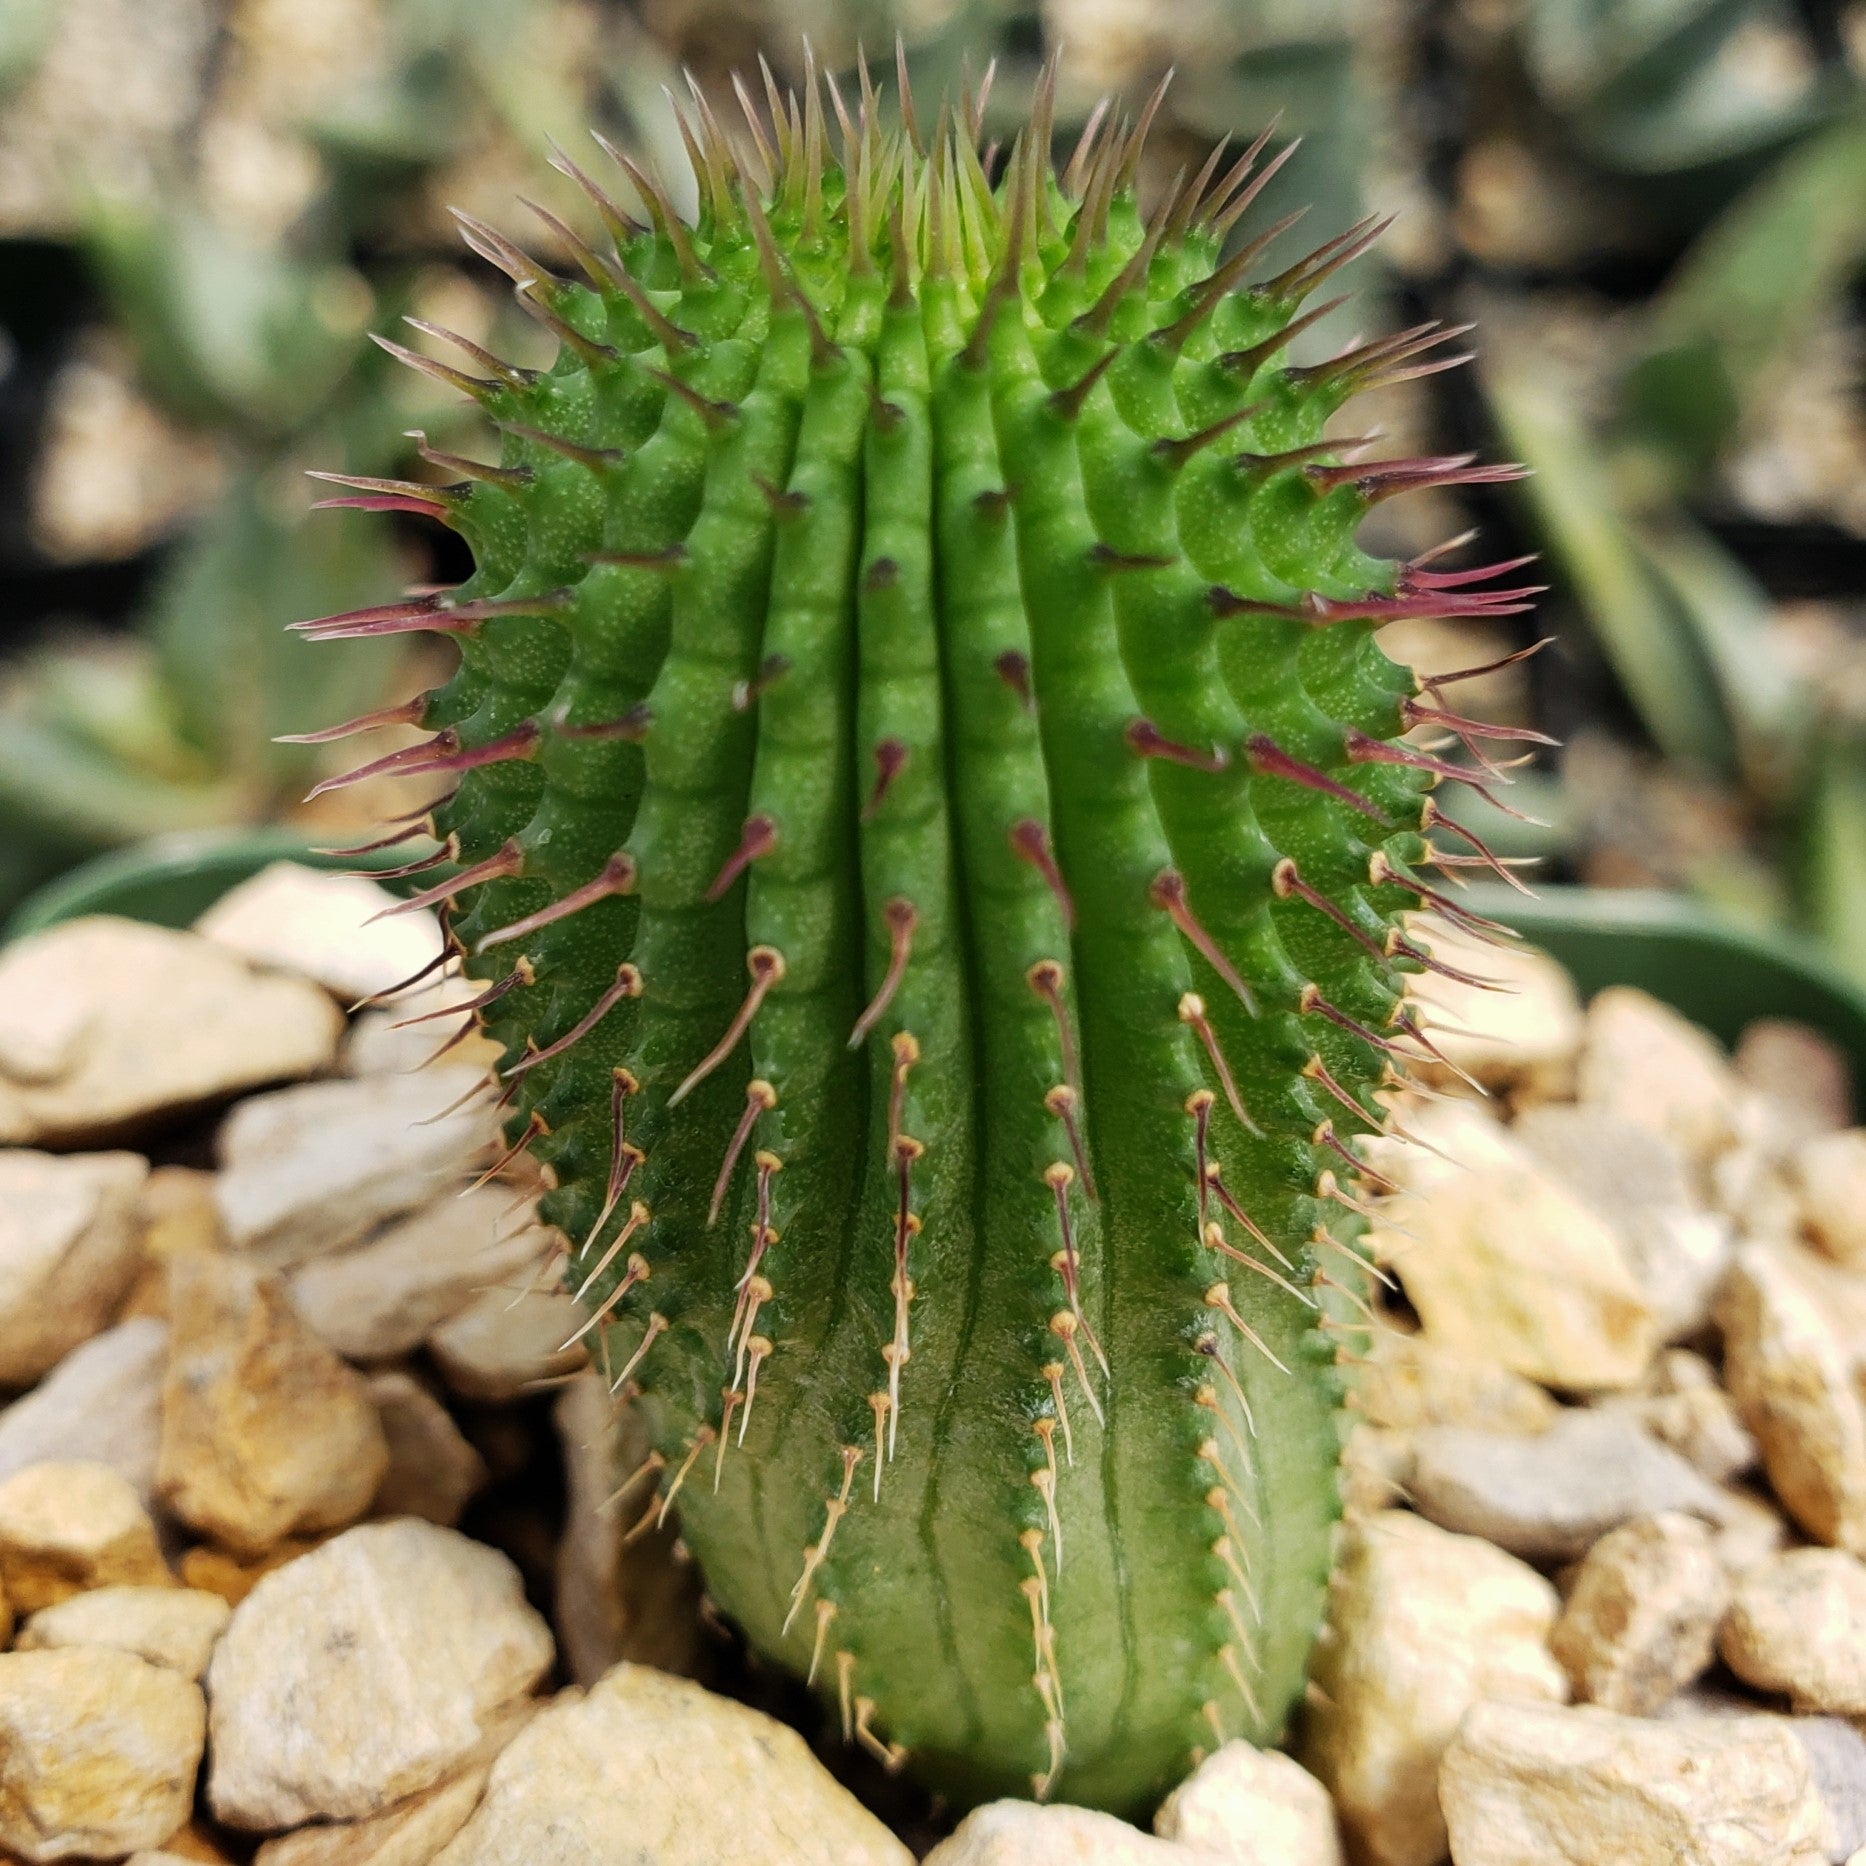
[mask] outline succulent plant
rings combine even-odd
[[[482,1025],[503,1044],[506,1138],[539,1161],[596,1365],[647,1417],[656,1449],[618,1498],[646,1526],[675,1512],[712,1593],[755,1646],[814,1682],[853,1741],[963,1799],[1034,1790],[1121,1810],[1144,1806],[1222,1739],[1274,1736],[1300,1693],[1329,1573],[1345,1373],[1369,1316],[1357,1140],[1382,1128],[1381,1093],[1429,1043],[1405,1007],[1402,974],[1431,962],[1404,919],[1425,903],[1472,922],[1421,870],[1486,856],[1430,848],[1431,784],[1462,769],[1402,740],[1416,724],[1480,733],[1384,657],[1375,635],[1393,617],[1515,611],[1493,572],[1374,561],[1353,540],[1372,501],[1482,472],[1461,460],[1344,464],[1324,425],[1357,390],[1441,366],[1435,326],[1378,338],[1306,367],[1286,355],[1323,283],[1375,236],[1366,223],[1246,286],[1284,222],[1222,252],[1280,157],[1215,155],[1142,217],[1135,180],[1146,125],[1099,112],[1060,172],[1050,165],[1052,70],[1003,162],[977,148],[978,99],[885,127],[866,79],[853,118],[833,85],[752,105],[741,157],[699,94],[686,135],[700,194],[694,225],[624,156],[645,220],[560,156],[607,231],[600,245],[551,223],[582,277],[562,279],[476,220],[463,230],[562,345],[541,374],[462,344],[469,365],[406,359],[481,404],[503,438],[497,465],[440,457],[456,484],[356,481],[346,503],[431,513],[468,539],[478,568],[460,588],[298,625],[316,639],[434,631],[458,644],[455,678],[407,710],[432,736],[362,768],[435,774],[450,794],[387,839],[443,838],[415,901],[442,907]]]

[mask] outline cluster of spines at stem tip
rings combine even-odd
[[[913,1683],[888,1676],[905,1635],[864,1575],[891,1559],[882,1475],[914,1438],[916,1512],[939,1460],[1003,1466],[1016,1501],[991,1570],[1028,1608],[1032,1660],[1011,1713],[964,1712],[979,1729],[1028,1728],[1038,1793],[1118,1737],[1065,1683],[1093,1655],[1063,1652],[1065,1523],[1117,1535],[1120,1497],[1158,1494],[1181,1533],[1196,1660],[1147,1688],[1170,1747],[1275,1729],[1297,1685],[1331,1502],[1270,1497],[1253,1448],[1269,1404],[1321,1439],[1369,1313],[1365,1254],[1349,1232],[1373,1177],[1355,1148],[1432,1040],[1403,998],[1403,973],[1444,965],[1404,917],[1427,908],[1474,935],[1498,932],[1423,872],[1506,866],[1431,798],[1434,785],[1508,780],[1486,744],[1537,736],[1468,719],[1381,656],[1373,636],[1396,618],[1514,615],[1535,591],[1496,583],[1520,565],[1383,564],[1353,541],[1362,514],[1397,493],[1507,478],[1462,456],[1379,461],[1324,427],[1353,394],[1452,366],[1436,325],[1380,336],[1303,366],[1287,347],[1341,301],[1310,302],[1383,228],[1369,219],[1256,283],[1245,282],[1297,216],[1222,248],[1295,145],[1216,152],[1141,214],[1136,187],[1157,91],[1131,124],[1099,106],[1059,175],[1050,168],[1055,65],[1009,151],[981,145],[988,81],[922,133],[902,68],[898,125],[886,126],[864,65],[853,112],[832,78],[741,102],[748,141],[728,137],[701,92],[678,118],[699,193],[694,223],[619,149],[644,219],[558,154],[605,230],[599,241],[536,209],[577,275],[560,276],[478,220],[461,228],[561,346],[550,371],[523,369],[431,324],[472,368],[384,346],[485,410],[505,441],[496,464],[419,446],[448,484],[352,479],[332,505],[426,514],[464,534],[478,566],[465,586],[299,625],[316,639],[429,631],[458,643],[460,671],[438,691],[317,736],[410,723],[429,735],[331,782],[432,775],[450,788],[367,849],[434,836],[438,849],[402,866],[481,987],[464,1009],[506,1046],[495,1094],[510,1145],[539,1159],[590,1340],[616,1391],[643,1399],[657,1435],[645,1529],[682,1507],[716,1585],[753,1634],[820,1674],[831,1634],[845,1732],[892,1764],[916,1736]],[[749,1440],[799,1473],[799,1497],[758,1507],[802,1554],[787,1584],[748,1575],[744,1498],[709,1511]],[[799,1387],[792,1421],[758,1408],[760,1373],[786,1343],[872,1378]],[[984,1314],[1021,1389],[967,1417],[965,1376]],[[1133,1468],[1079,1456],[1086,1430],[1125,1436]],[[1137,1391],[1108,1420],[1125,1358]],[[917,1416],[909,1363],[932,1364]]]

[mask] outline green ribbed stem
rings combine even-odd
[[[773,131],[775,183],[750,184],[702,117],[698,225],[683,227],[650,186],[644,226],[589,188],[616,248],[582,251],[586,282],[559,281],[483,227],[467,231],[564,342],[552,370],[451,374],[504,432],[500,465],[449,488],[376,490],[364,502],[430,507],[471,541],[479,569],[449,597],[311,625],[322,634],[437,628],[459,643],[460,670],[423,713],[459,786],[434,817],[462,871],[437,889],[509,1060],[507,1133],[542,1162],[599,1366],[645,1411],[658,1452],[622,1507],[675,1511],[715,1598],[757,1647],[816,1682],[854,1739],[964,1799],[1031,1791],[1134,1811],[1225,1736],[1274,1737],[1301,1690],[1338,1518],[1339,1351],[1353,1351],[1365,1271],[1353,1235],[1351,1142],[1374,1129],[1398,1042],[1397,918],[1430,891],[1412,878],[1429,770],[1390,754],[1414,690],[1372,639],[1388,616],[1496,606],[1499,597],[1364,557],[1353,528],[1402,469],[1340,469],[1323,429],[1352,391],[1400,372],[1432,339],[1414,332],[1302,370],[1281,349],[1300,306],[1364,230],[1254,287],[1220,250],[1261,169],[1207,170],[1143,223],[1132,192],[1139,138],[1107,125],[1059,181],[1048,166],[1047,99],[994,186],[949,111],[927,147],[865,110],[835,163],[815,90]]]

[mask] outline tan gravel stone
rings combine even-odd
[[[1750,1245],[1740,1254],[1718,1304],[1726,1351],[1725,1375],[1732,1397],[1760,1448],[1763,1467],[1778,1498],[1803,1529],[1817,1541],[1866,1554],[1866,1417],[1843,1350],[1821,1306],[1787,1260],[1764,1245]]]
[[[162,1585],[169,1581],[150,1518],[132,1485],[110,1466],[88,1462],[33,1464],[0,1483],[0,1588],[16,1613],[29,1614],[86,1590],[119,1584]]]
[[[366,1381],[305,1330],[278,1284],[235,1257],[181,1257],[171,1263],[170,1299],[172,1346],[164,1393],[158,1488],[166,1505],[182,1520],[240,1554],[256,1555],[291,1534],[342,1527],[366,1511],[388,1466],[387,1445]]]
[[[1473,1537],[1451,1535],[1408,1513],[1390,1510],[1348,1530],[1331,1587],[1330,1623],[1312,1668],[1320,1691],[1305,1720],[1300,1761],[1331,1790],[1343,1827],[1370,1866],[1437,1866],[1447,1840],[1435,1790],[1439,1760],[1469,1706],[1484,1697],[1561,1703],[1567,1681],[1545,1643],[1560,1606],[1554,1588],[1524,1563]]]
[[[1816,1137],[1804,1143],[1791,1158],[1790,1173],[1805,1234],[1833,1260],[1854,1270],[1866,1269],[1866,1129],[1854,1128]]]
[[[1355,1407],[1368,1425],[1405,1431],[1436,1425],[1474,1425],[1497,1431],[1540,1432],[1553,1422],[1562,1408],[1549,1392],[1488,1356],[1449,1349],[1427,1334],[1404,1334],[1391,1329],[1376,1334],[1355,1388]]]
[[[1427,1145],[1382,1152],[1380,1167],[1404,1175],[1405,1194],[1393,1200],[1381,1247],[1420,1316],[1426,1336],[1448,1351],[1494,1358],[1526,1378],[1573,1391],[1625,1388],[1638,1382],[1659,1342],[1655,1316],[1614,1235],[1574,1194],[1538,1169],[1527,1153],[1473,1103],[1443,1102],[1408,1110],[1405,1125]]]
[[[437,1066],[420,1074],[310,1083],[249,1099],[234,1110],[220,1131],[218,1201],[229,1242],[268,1269],[288,1269],[363,1239],[378,1223],[416,1209],[466,1185],[472,1168],[483,1163],[497,1131],[489,1094],[446,1111],[485,1077],[475,1068]]]
[[[207,1671],[213,1742],[208,1798],[217,1818],[242,1828],[275,1831],[316,1819],[353,1820],[370,1817],[431,1786],[470,1757],[500,1712],[531,1690],[550,1665],[553,1650],[545,1622],[525,1603],[519,1573],[505,1556],[452,1531],[412,1519],[361,1525],[262,1579],[236,1610]]]
[[[1580,1199],[1611,1231],[1654,1313],[1661,1338],[1672,1341],[1697,1334],[1708,1320],[1713,1295],[1735,1248],[1731,1220],[1701,1207],[1685,1157],[1673,1139],[1627,1118],[1623,1111],[1585,1104],[1544,1104],[1526,1109],[1510,1130],[1513,1139],[1526,1148],[1549,1177]]]
[[[1577,1080],[1578,1100],[1670,1137],[1691,1164],[1703,1168],[1737,1136],[1739,1091],[1727,1057],[1713,1038],[1656,998],[1634,988],[1614,986],[1601,991],[1590,1003]]]
[[[1777,1125],[1799,1138],[1846,1128],[1852,1119],[1851,1068],[1845,1052],[1816,1028],[1788,1019],[1757,1019],[1745,1028],[1733,1054],[1733,1067],[1745,1084],[1766,1098]]]
[[[784,1862],[784,1866],[912,1866],[910,1852],[827,1773],[795,1731],[750,1708],[640,1665],[617,1666],[580,1701],[561,1701],[538,1714],[498,1758],[482,1805],[435,1862],[443,1866],[605,1866],[629,1858],[651,1859],[658,1866],[716,1866],[724,1860]]]
[[[57,1156],[23,1150],[0,1150],[0,1386],[28,1386],[110,1321],[135,1278],[141,1259],[135,1206],[149,1168],[140,1156],[124,1152]]]
[[[118,1650],[88,1648],[0,1654],[0,1846],[33,1863],[72,1858],[115,1857],[168,1840],[187,1819],[203,1745],[205,1715],[200,1688],[177,1673]]]
[[[566,1519],[555,1562],[554,1624],[566,1668],[575,1683],[591,1686],[620,1660],[629,1659],[669,1673],[693,1673],[699,1665],[698,1578],[692,1566],[674,1560],[675,1524],[631,1538],[632,1518],[608,1503],[622,1474],[637,1467],[650,1449],[644,1420],[634,1408],[618,1410],[601,1375],[588,1370],[567,1384],[552,1409],[564,1461],[567,1495]]]
[[[1866,1564],[1839,1549],[1791,1549],[1750,1570],[1738,1580],[1719,1638],[1720,1653],[1733,1672],[1759,1690],[1787,1695],[1797,1711],[1866,1715]]]
[[[1825,1856],[1828,1825],[1804,1752],[1781,1719],[1768,1717],[1658,1721],[1624,1717],[1589,1705],[1572,1709],[1482,1702],[1472,1708],[1445,1756],[1438,1788],[1457,1866],[1732,1866],[1813,1866]]]
[[[1238,1866],[1340,1866],[1342,1850],[1332,1803],[1322,1785],[1290,1757],[1233,1740],[1216,1751],[1167,1797],[1154,1818],[1154,1833]]]
[[[1646,1715],[1704,1672],[1712,1661],[1718,1625],[1729,1597],[1729,1585],[1710,1529],[1694,1517],[1668,1512],[1634,1519],[1600,1538],[1583,1559],[1550,1640],[1551,1649],[1568,1674],[1576,1699],[1629,1715]]]
[[[195,936],[101,915],[69,922],[15,943],[0,955],[0,1144],[67,1147],[114,1142],[164,1118],[261,1084],[315,1073],[333,1061],[344,1020],[327,995],[303,980],[257,974],[244,961]]]
[[[333,993],[345,1007],[369,995],[393,988],[440,954],[440,928],[430,912],[381,915],[398,904],[398,898],[373,880],[280,861],[269,865],[224,895],[196,923],[194,931],[260,966],[309,978]]]
[[[466,1439],[445,1407],[423,1386],[407,1374],[394,1370],[370,1378],[369,1393],[377,1407],[389,1449],[389,1464],[369,1511],[375,1517],[415,1516],[448,1528],[456,1525],[467,1504],[487,1482],[488,1470],[478,1450]]]
[[[126,1651],[196,1681],[203,1674],[215,1643],[229,1620],[230,1608],[218,1595],[184,1587],[110,1586],[79,1594],[34,1613],[21,1630],[16,1643],[19,1650],[96,1646]]]

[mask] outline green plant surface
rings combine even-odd
[[[818,85],[753,117],[751,180],[704,110],[688,136],[700,199],[692,226],[634,169],[640,219],[578,173],[614,246],[567,237],[581,276],[564,280],[477,221],[464,231],[562,345],[542,375],[474,350],[423,366],[482,406],[501,454],[443,487],[357,482],[359,502],[425,509],[467,538],[478,567],[463,587],[299,625],[318,641],[436,632],[458,646],[459,672],[424,703],[428,744],[365,763],[457,784],[430,822],[453,866],[426,875],[505,1057],[506,1136],[540,1160],[597,1363],[647,1417],[655,1455],[623,1480],[621,1508],[649,1523],[676,1509],[714,1597],[757,1647],[814,1682],[852,1740],[964,1800],[1031,1791],[1132,1812],[1227,1737],[1274,1738],[1300,1694],[1331,1560],[1343,1381],[1366,1303],[1354,1150],[1419,1037],[1404,1007],[1402,913],[1438,896],[1422,875],[1440,759],[1399,742],[1420,721],[1476,735],[1379,652],[1376,630],[1399,615],[1513,614],[1526,594],[1469,572],[1369,559],[1353,533],[1375,500],[1471,474],[1463,460],[1341,465],[1324,427],[1356,393],[1435,366],[1427,327],[1297,367],[1284,350],[1367,226],[1293,260],[1264,258],[1278,226],[1222,251],[1274,161],[1215,159],[1143,217],[1133,187],[1144,128],[1104,117],[1060,177],[1049,163],[1049,75],[995,182],[982,169],[973,100],[884,129],[867,92],[836,135]]]

